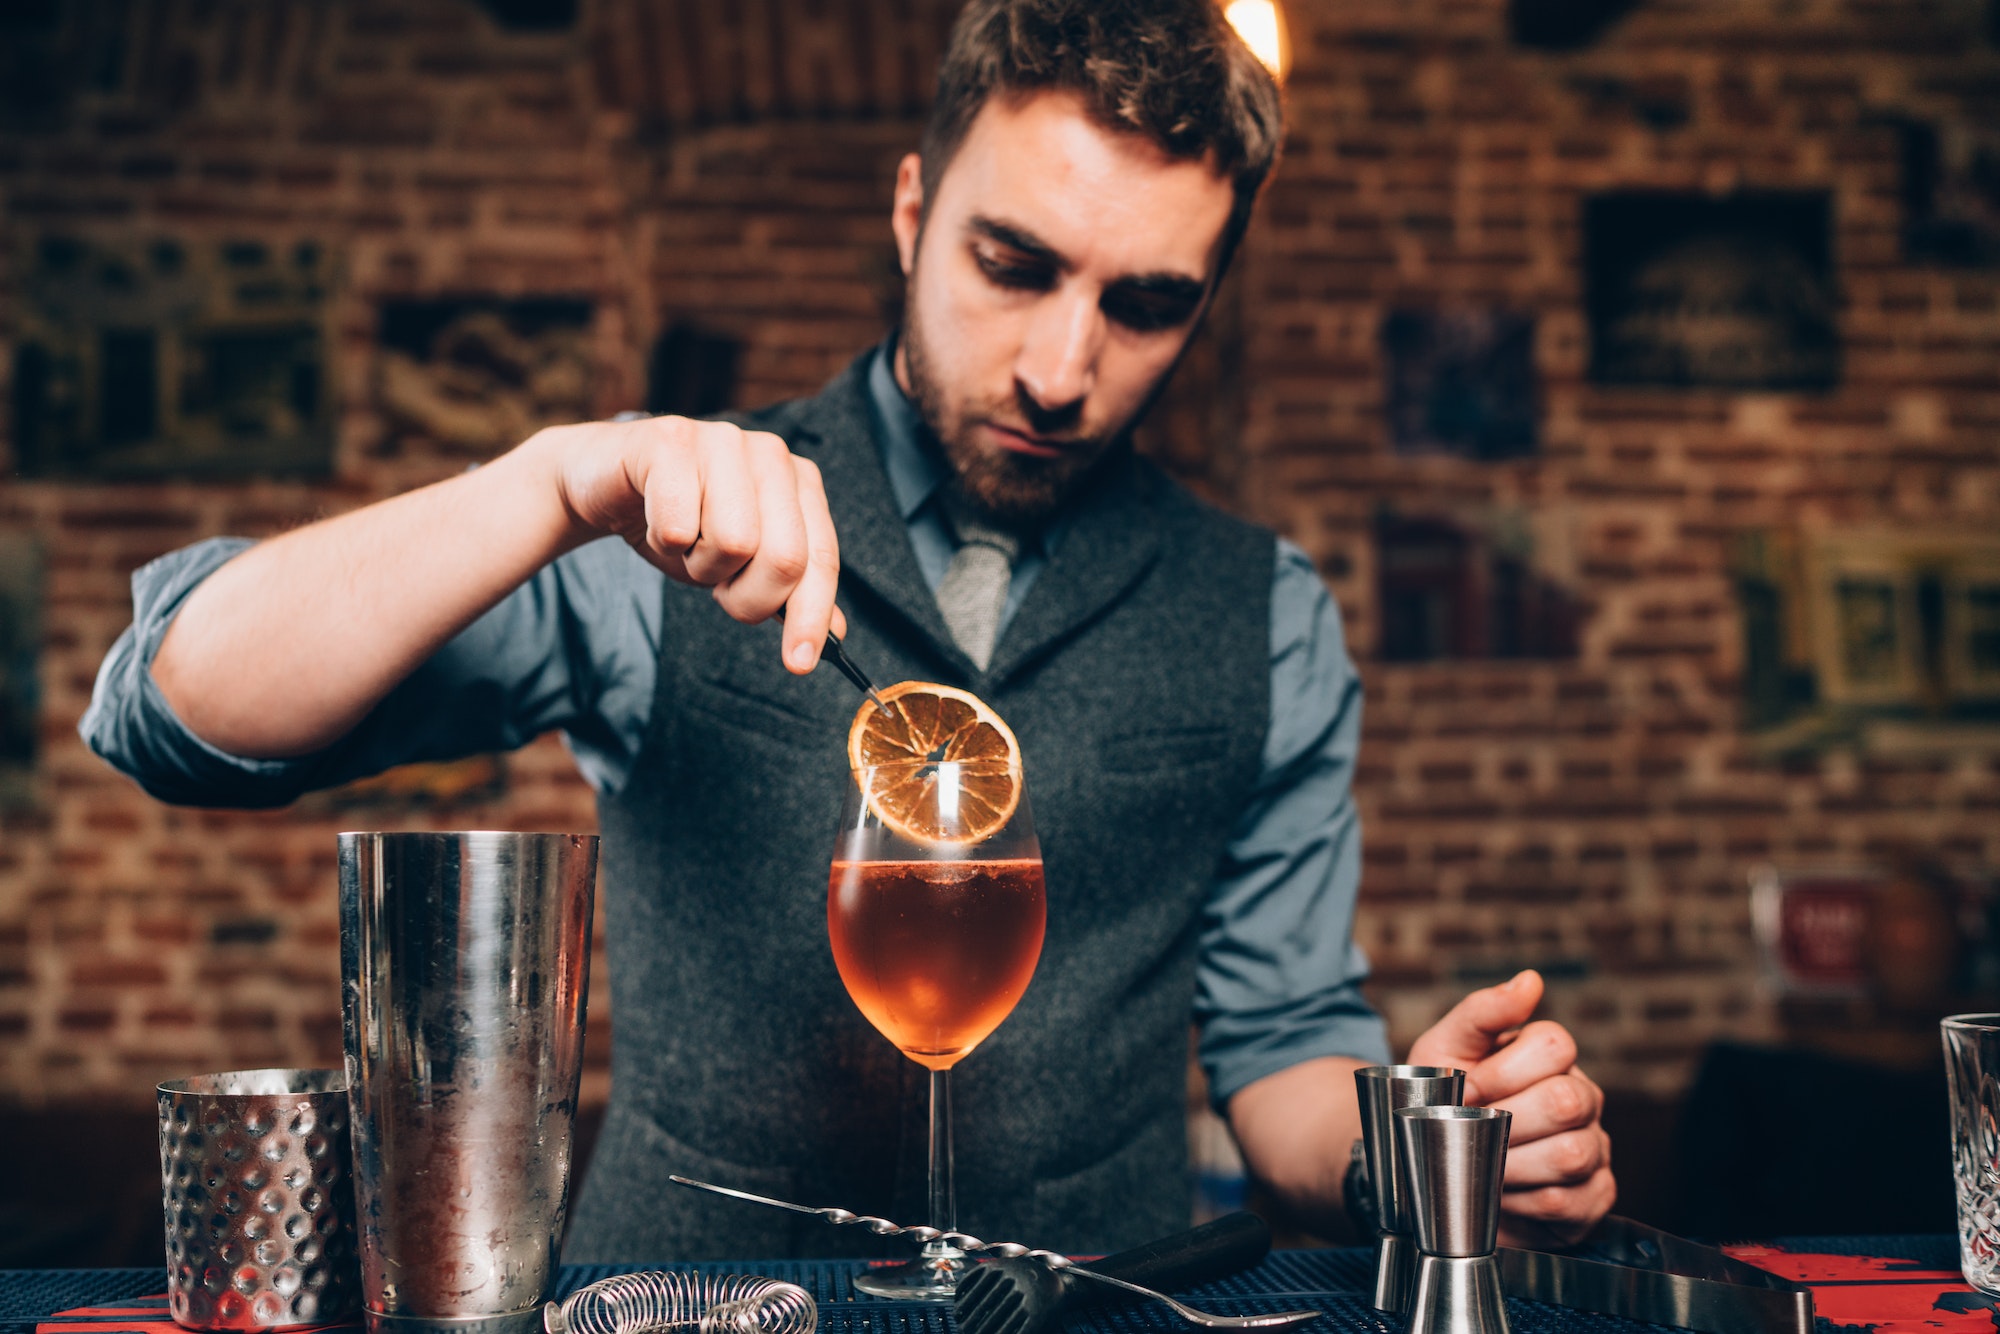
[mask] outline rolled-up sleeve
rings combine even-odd
[[[226,753],[199,737],[176,715],[150,672],[158,648],[180,607],[200,582],[253,543],[226,537],[197,544],[144,566],[133,577],[134,623],[116,642],[101,668],[79,732],[92,749],[161,800],[185,805],[244,808],[283,806],[301,794],[411,762],[448,759],[519,746],[551,728],[564,728],[586,774],[601,787],[615,786],[630,764],[650,703],[657,639],[659,577],[620,541],[591,543],[546,567],[461,632],[386,696],[351,733],[323,751],[293,759],[252,759]]]
[[[307,759],[262,760],[233,756],[205,742],[182,723],[152,677],[150,666],[169,627],[185,599],[205,578],[253,543],[245,539],[219,537],[164,556],[139,569],[133,576],[134,623],[115,642],[100,668],[79,732],[92,749],[160,800],[193,805],[252,807],[281,805],[298,791],[292,777],[310,763]]]
[[[1226,849],[1204,917],[1195,1016],[1201,1030],[1199,1051],[1217,1107],[1246,1085],[1309,1058],[1344,1055],[1384,1063],[1389,1055],[1385,1025],[1360,992],[1369,964],[1351,936],[1359,884],[1361,832],[1350,786],[1360,737],[1361,687],[1345,646],[1338,610],[1305,552],[1281,541],[1272,589],[1271,721],[1259,781]]]

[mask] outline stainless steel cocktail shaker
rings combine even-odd
[[[344,1020],[365,1319],[378,1334],[427,1334],[444,1330],[499,1334],[536,1331],[554,1271],[565,1218],[581,1064],[597,846],[595,836],[483,833],[350,833],[339,835]]]

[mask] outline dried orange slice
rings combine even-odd
[[[859,781],[867,781],[866,800],[877,816],[895,832],[918,841],[969,844],[984,840],[1004,827],[1019,805],[1023,784],[1021,751],[1014,735],[993,708],[968,691],[938,684],[908,680],[880,690],[887,712],[865,700],[851,725],[848,750]],[[956,782],[940,783],[938,763],[954,761]]]

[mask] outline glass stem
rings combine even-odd
[[[931,1069],[928,1147],[928,1170],[931,1225],[944,1233],[957,1230],[951,1119],[950,1069]],[[956,1247],[938,1239],[926,1244],[925,1255],[955,1255],[959,1253]]]

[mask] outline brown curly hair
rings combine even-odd
[[[970,0],[956,22],[939,73],[935,100],[921,142],[922,184],[929,200],[979,111],[995,92],[1069,91],[1080,95],[1105,127],[1145,134],[1176,158],[1198,158],[1213,152],[1218,170],[1231,178],[1237,200],[1223,239],[1224,262],[1247,225],[1257,193],[1276,162],[1283,134],[1282,104],[1276,82],[1224,19],[1217,0]]]

